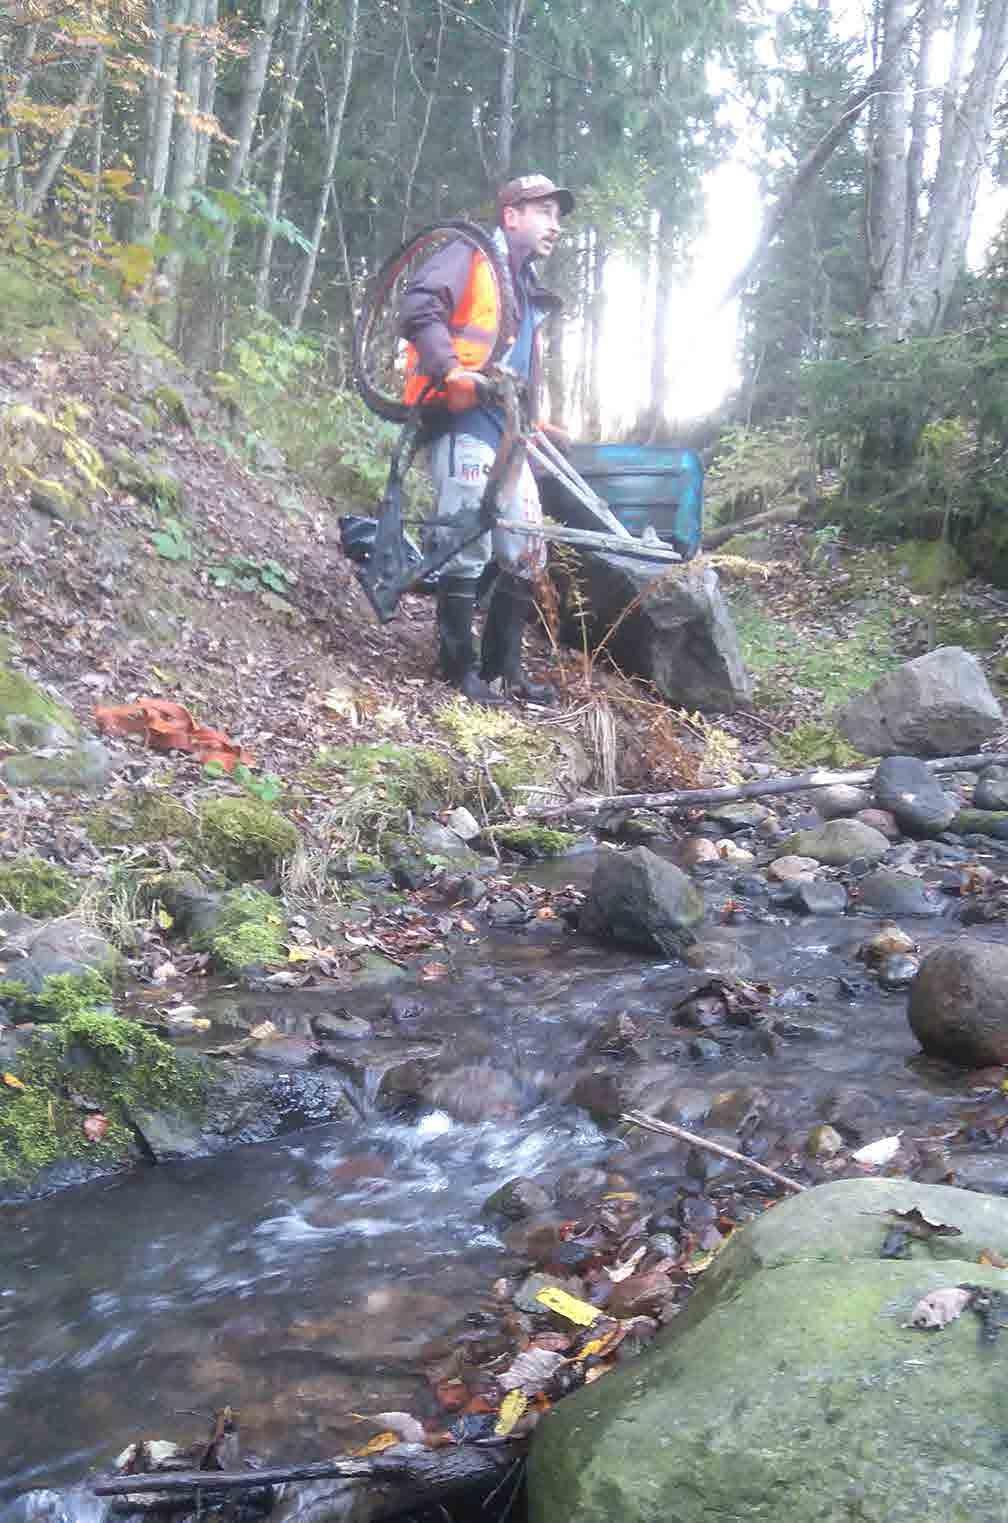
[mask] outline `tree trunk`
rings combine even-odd
[[[103,49],[97,47],[90,66],[82,78],[72,105],[66,108],[64,125],[52,145],[48,155],[30,192],[25,209],[29,217],[37,216],[61,168],[102,70],[104,56]]]
[[[904,248],[907,213],[907,161],[909,54],[905,39],[910,16],[910,0],[878,0],[882,7],[882,66],[886,71],[886,87],[874,102],[871,140],[869,148],[869,187],[867,220],[869,290],[865,320],[879,343],[902,337]]]
[[[590,343],[590,362],[587,387],[585,429],[588,438],[598,440],[602,434],[601,407],[602,375],[602,337],[606,307],[604,277],[608,251],[604,240],[596,229],[594,240],[594,254],[592,280],[592,292],[587,318],[591,332]]]
[[[668,401],[668,362],[671,339],[669,330],[672,305],[674,252],[668,233],[668,219],[660,213],[656,231],[654,323],[651,353],[650,391],[646,412],[647,424],[647,442],[653,442],[660,434],[665,424]]]
[[[924,161],[931,114],[929,110],[930,67],[934,38],[942,20],[943,0],[924,0],[918,23],[919,41],[910,126],[910,145],[907,160],[907,188],[902,281],[906,280],[915,236],[921,213]]]
[[[85,282],[90,283],[93,272],[93,263],[97,250],[100,206],[106,90],[106,74],[103,56],[100,52],[97,86],[97,97],[91,161],[92,195],[89,213],[89,230],[88,235],[89,255],[85,273]]]
[[[330,124],[323,181],[320,191],[309,253],[305,256],[291,320],[294,329],[299,330],[302,325],[312,286],[325,228],[333,176],[338,155],[353,73],[357,39],[359,0],[347,0],[347,15],[344,42],[341,90]]]
[[[279,117],[279,131],[270,188],[267,213],[268,219],[262,238],[256,284],[255,305],[259,311],[268,310],[270,273],[275,234],[274,227],[279,212],[288,152],[290,127],[299,79],[310,0],[295,0],[295,7],[289,42],[286,69],[286,86],[281,103]]]
[[[142,241],[152,242],[160,229],[163,199],[166,188],[175,116],[175,101],[181,46],[181,29],[187,22],[190,0],[176,0],[171,10],[164,13],[165,28],[160,49],[160,70],[148,159],[147,187],[139,236]]]
[[[497,175],[500,182],[506,181],[510,176],[514,128],[514,105],[517,46],[524,18],[526,0],[507,0],[505,32],[505,40],[503,45],[499,78],[497,145]]]
[[[138,159],[137,179],[144,192],[142,199],[136,205],[133,218],[134,235],[138,240],[146,236],[149,213],[150,184],[153,164],[161,88],[161,75],[168,21],[167,0],[149,0],[149,40],[143,84],[143,127]]]
[[[199,113],[204,123],[214,115],[217,73],[217,48],[218,0],[205,0],[205,38],[199,78]],[[205,125],[198,136],[196,150],[195,183],[201,187],[206,184],[211,144],[211,136]]]
[[[407,237],[415,182],[428,133],[440,68],[446,21],[443,0],[437,0],[438,21],[433,62],[430,68],[430,88],[424,86],[416,74],[412,52],[410,52],[410,68],[418,89],[424,98],[424,113],[404,191],[401,236],[404,241]],[[404,23],[407,28],[407,41],[408,45],[408,15]]]
[[[5,104],[9,130],[8,139],[8,166],[11,183],[11,198],[16,211],[23,211],[25,203],[25,189],[20,140],[12,115],[14,109],[25,95],[31,78],[33,62],[37,46],[40,29],[37,24],[27,28],[23,50]]]
[[[171,165],[170,188],[170,228],[176,239],[182,231],[189,209],[196,176],[197,134],[192,113],[197,109],[200,71],[199,51],[201,34],[205,23],[205,0],[191,0],[186,29],[180,45],[178,84],[181,106]],[[179,249],[172,249],[165,261],[165,274],[174,286],[182,266],[183,257]]]
[[[236,191],[244,177],[265,84],[280,7],[280,0],[263,0],[260,26],[254,35],[247,59],[245,78],[239,105],[238,122],[225,180],[226,190]]]

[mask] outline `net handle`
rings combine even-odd
[[[491,234],[476,223],[461,219],[440,222],[421,229],[397,249],[383,264],[368,286],[355,327],[353,353],[353,375],[359,393],[369,408],[387,421],[404,423],[413,409],[400,398],[391,396],[377,386],[370,372],[369,352],[373,335],[401,274],[425,244],[430,244],[432,255],[436,247],[454,240],[465,241],[486,259],[493,273],[502,307],[509,289],[509,273],[504,267]],[[480,370],[497,361],[506,348],[508,340],[502,322],[491,351]]]

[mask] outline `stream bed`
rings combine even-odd
[[[0,1291],[2,1500],[36,1487],[70,1487],[139,1437],[192,1441],[206,1434],[213,1411],[228,1403],[239,1410],[243,1448],[273,1463],[318,1459],[360,1445],[376,1431],[353,1416],[395,1410],[434,1415],[426,1367],[463,1339],[494,1353],[497,1322],[487,1300],[494,1280],[529,1265],[513,1227],[482,1212],[487,1196],[512,1178],[536,1176],[549,1183],[573,1168],[602,1165],[660,1207],[711,1186],[703,1164],[663,1138],[635,1136],[571,1103],[569,1093],[586,1046],[607,1022],[624,1015],[646,1034],[647,1061],[678,1070],[663,1115],[730,1141],[787,1170],[817,1123],[834,1124],[851,1146],[903,1131],[922,1177],[1008,1192],[1008,1157],[997,1125],[1008,1103],[993,1084],[922,1057],[906,1022],[906,993],[883,993],[854,955],[876,923],[869,916],[772,916],[720,925],[731,877],[713,874],[704,885],[718,944],[731,949],[744,978],[768,986],[765,1030],[684,1034],[669,1014],[705,975],[681,964],[594,944],[547,919],[452,950],[452,978],[394,984],[398,1020],[382,1024],[390,993],[370,990],[351,1000],[316,990],[246,997],[282,1030],[337,1002],[374,1021],[375,1042],[433,1044],[450,1056],[469,1095],[395,1116],[380,1108],[380,1066],[346,1080],[356,1117],[205,1159],[139,1170],[6,1209]],[[963,929],[952,897],[944,916],[905,924],[926,951],[948,937],[1006,938],[1000,926]],[[588,880],[593,858],[550,868],[556,881]]]

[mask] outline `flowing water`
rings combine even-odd
[[[394,1409],[433,1415],[424,1366],[462,1339],[484,1340],[488,1357],[498,1350],[496,1321],[482,1309],[494,1278],[521,1266],[480,1206],[506,1180],[604,1160],[660,1198],[684,1171],[655,1138],[639,1150],[565,1101],[578,1050],[608,1017],[625,1012],[653,1032],[652,1056],[661,1059],[670,1010],[699,978],[684,966],[595,946],[544,920],[528,930],[485,940],[453,979],[417,988],[425,1008],[407,1037],[440,1043],[482,1073],[512,1075],[516,1114],[468,1124],[430,1107],[407,1122],[374,1109],[375,1075],[366,1075],[353,1091],[359,1117],[204,1160],[134,1172],[5,1210],[0,1290],[2,1495],[73,1483],[139,1436],[189,1441],[205,1433],[209,1414],[227,1402],[240,1409],[244,1445],[275,1463],[328,1456],[373,1434],[352,1416]],[[718,926],[717,939],[742,949],[750,977],[772,984],[777,1036],[758,1044],[748,1032],[714,1062],[683,1058],[682,1033],[667,1048],[681,1063],[684,1113],[702,1116],[728,1092],[760,1093],[761,1128],[771,1140],[801,1138],[817,1121],[834,1118],[867,1141],[901,1129],[914,1138],[954,1131],[965,1118],[974,1130],[952,1150],[963,1181],[1008,1191],[1008,1166],[978,1110],[987,1102],[964,1075],[921,1058],[905,1020],[906,995],[880,993],[852,955],[873,922],[849,916]],[[910,925],[925,947],[964,932],[953,917]],[[301,993],[285,1003],[304,1012],[321,996]],[[715,907],[726,898],[723,881],[707,889]]]

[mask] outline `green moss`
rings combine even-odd
[[[56,1022],[76,1017],[98,1005],[107,1004],[112,997],[112,990],[106,978],[93,969],[80,973],[53,974],[45,978],[39,991],[34,993],[20,980],[0,980],[0,1004],[9,1005],[16,1014],[41,1022]]]
[[[286,961],[285,942],[287,928],[284,914],[278,902],[269,895],[251,887],[242,887],[225,895],[213,925],[193,938],[195,948],[210,952],[218,966],[229,972],[239,972],[248,967]]]
[[[0,1177],[22,1181],[57,1161],[77,1158],[110,1166],[132,1155],[135,1146],[130,1117],[132,1107],[171,1107],[196,1117],[202,1112],[207,1082],[201,1066],[136,1022],[77,1003],[78,1007],[33,1041],[12,1061],[13,1074],[24,1088],[5,1086],[0,1090]],[[95,1142],[84,1134],[82,1108],[100,1111],[110,1124],[103,1138]]]
[[[150,400],[158,411],[172,424],[191,431],[193,426],[192,418],[188,405],[180,392],[171,386],[164,384],[157,387],[151,394]]]
[[[205,803],[200,810],[200,824],[203,844],[208,860],[235,880],[266,877],[276,871],[282,861],[294,854],[301,840],[296,827],[273,807],[254,799],[219,798]]]
[[[790,625],[768,616],[751,593],[742,588],[730,598],[744,661],[755,678],[757,703],[773,707],[792,702],[796,686],[819,695],[828,709],[870,686],[881,675],[900,663],[893,642],[891,613],[883,607],[857,618],[850,609],[842,612],[832,636],[825,627],[818,628],[815,637],[801,640]]]
[[[185,506],[183,489],[177,477],[146,460],[139,459],[124,448],[117,447],[109,452],[105,460],[120,487],[141,501],[148,503],[163,512],[178,514],[182,512]]]
[[[798,769],[814,766],[845,768],[853,766],[865,759],[840,734],[835,726],[808,721],[795,726],[790,732],[774,741],[774,749],[782,764]]]
[[[72,908],[80,897],[80,886],[70,873],[63,869],[36,856],[27,855],[0,865],[0,901],[8,904],[16,911],[37,918],[47,918],[63,914]]]
[[[197,832],[197,824],[183,805],[167,794],[149,792],[124,802],[122,807],[105,806],[93,812],[86,823],[91,841],[100,846],[150,844],[179,839],[192,840]]]
[[[435,713],[435,721],[445,733],[452,746],[471,766],[472,782],[465,796],[465,802],[481,804],[486,790],[486,767],[490,770],[494,782],[504,799],[528,802],[523,789],[556,777],[563,760],[557,744],[541,729],[533,728],[514,715],[502,710],[486,708],[460,700],[454,700]]]
[[[530,857],[538,859],[558,857],[569,851],[579,838],[576,833],[530,825],[493,826],[491,833],[498,845]]]
[[[335,794],[330,818],[334,843],[345,849],[379,848],[385,837],[405,831],[409,815],[428,803],[440,808],[459,802],[460,781],[450,759],[441,752],[426,746],[398,745],[387,741],[322,750],[310,769],[313,783],[331,785]]]
[[[4,730],[6,721],[13,716],[25,716],[45,724],[55,725],[71,734],[76,732],[77,726],[72,714],[49,698],[38,686],[22,674],[9,668],[0,666],[0,731]]]
[[[894,571],[907,577],[913,591],[922,594],[935,594],[964,582],[968,573],[965,563],[952,546],[943,541],[909,540],[895,547],[885,559]]]

